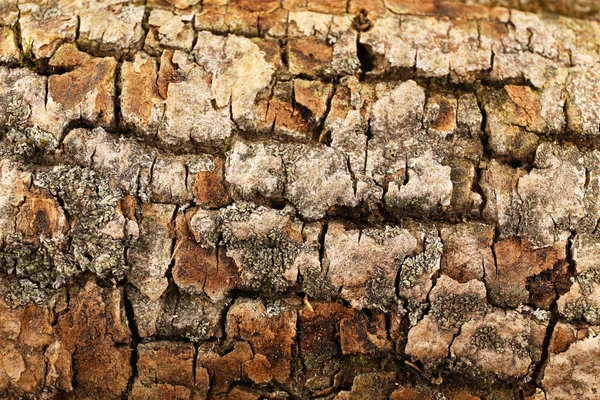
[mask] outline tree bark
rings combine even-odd
[[[522,11],[516,9],[442,1],[385,1],[175,0],[98,2],[6,0],[0,6],[0,398],[262,399],[596,399],[600,390],[600,145],[600,73],[595,2],[533,2]],[[556,12],[566,16],[530,13],[526,10]]]

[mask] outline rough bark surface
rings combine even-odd
[[[0,398],[147,399],[598,399],[600,395],[600,121],[600,24],[596,22],[597,2],[529,1],[526,10],[558,12],[561,16],[445,1],[150,0],[146,3],[116,0],[0,0]],[[489,5],[520,6],[511,1]]]

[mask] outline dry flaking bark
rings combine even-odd
[[[0,1],[0,398],[263,399],[596,399],[600,394],[600,175],[599,25],[594,1],[468,2],[394,0],[306,1],[271,0]],[[549,11],[564,15],[533,14],[526,11]]]

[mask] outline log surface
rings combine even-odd
[[[0,398],[56,399],[544,399],[597,399],[600,395],[600,33],[596,1],[482,2],[475,4],[441,1],[148,0],[145,4],[123,0],[0,0]]]

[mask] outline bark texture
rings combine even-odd
[[[0,397],[54,399],[530,399],[598,399],[600,395],[600,59],[600,24],[595,21],[597,2],[533,1],[522,8],[566,15],[535,14],[508,8],[440,1],[149,0],[145,4],[128,1],[0,0]],[[520,6],[510,1],[490,5]]]

